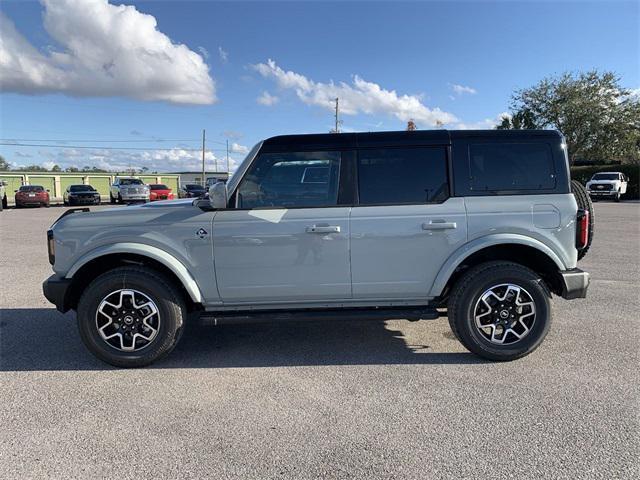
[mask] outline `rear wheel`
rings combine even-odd
[[[578,260],[580,260],[584,257],[591,246],[594,234],[594,227],[595,219],[592,201],[591,200],[584,186],[576,180],[571,180],[571,190],[576,200],[579,209],[588,211],[589,215],[589,219],[588,238],[586,246],[581,250],[578,251]]]
[[[121,267],[108,272],[100,276],[91,283],[83,293],[78,305],[78,324],[82,340],[90,351],[97,357],[112,365],[120,367],[139,367],[148,365],[166,355],[175,347],[186,317],[186,310],[183,298],[170,281],[160,274],[150,269],[139,267]]]
[[[497,361],[510,361],[527,355],[533,351],[541,344],[549,330],[551,322],[550,294],[539,275],[524,266],[509,262],[488,262],[472,268],[459,279],[452,291],[448,306],[449,323],[454,334],[468,350],[486,359]]]
[[[123,201],[122,197],[120,193],[118,193],[117,202],[121,204],[123,203]]]

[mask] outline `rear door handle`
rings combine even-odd
[[[457,222],[447,222],[443,220],[431,220],[433,221],[426,222],[422,224],[422,230],[438,230],[453,229],[457,228]]]
[[[340,233],[341,229],[340,226],[320,225],[314,225],[306,227],[306,233],[317,233],[321,234],[328,233]]]

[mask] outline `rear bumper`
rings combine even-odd
[[[576,268],[576,269],[567,270],[559,272],[562,280],[562,297],[568,300],[582,298],[586,298],[587,290],[589,285],[590,279],[589,273],[588,273]]]
[[[69,310],[69,307],[66,301],[67,293],[71,283],[71,279],[61,278],[56,275],[52,275],[43,282],[42,286],[44,295],[48,301],[56,306],[56,309],[63,313]]]

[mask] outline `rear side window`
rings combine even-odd
[[[340,152],[325,152],[264,153],[259,156],[250,167],[238,188],[237,207],[246,209],[259,208],[281,208],[335,206],[337,202],[339,177],[341,158]]]
[[[543,190],[556,188],[556,178],[552,153],[548,144],[542,143],[487,143],[485,144],[470,144],[469,149],[469,163],[470,189],[474,191],[503,191],[526,190]]]
[[[359,151],[358,168],[359,205],[394,204],[414,204],[439,203],[447,199],[449,195],[447,175],[447,164],[445,147],[415,147],[413,148],[363,149]]]

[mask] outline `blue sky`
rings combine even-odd
[[[0,154],[16,165],[35,164],[73,166],[92,165],[115,168],[137,165],[160,171],[188,170],[198,165],[199,138],[203,128],[207,130],[209,168],[213,168],[214,156],[223,158],[226,139],[233,146],[232,161],[239,161],[247,147],[268,136],[287,133],[327,132],[333,124],[330,99],[337,94],[344,103],[343,131],[402,130],[408,118],[414,118],[419,128],[490,128],[505,110],[514,89],[530,86],[548,75],[595,68],[616,71],[626,88],[640,88],[640,8],[638,2],[609,1],[591,2],[280,2],[111,2],[133,6],[125,20],[115,7],[106,6],[106,0],[44,0],[40,2],[3,2],[0,7],[4,49],[13,56],[1,66],[2,82],[0,135],[5,143],[37,143],[53,147],[0,146]],[[94,33],[106,25],[115,28],[103,36]],[[89,4],[97,10],[87,14]],[[73,146],[104,147],[79,149]]]

